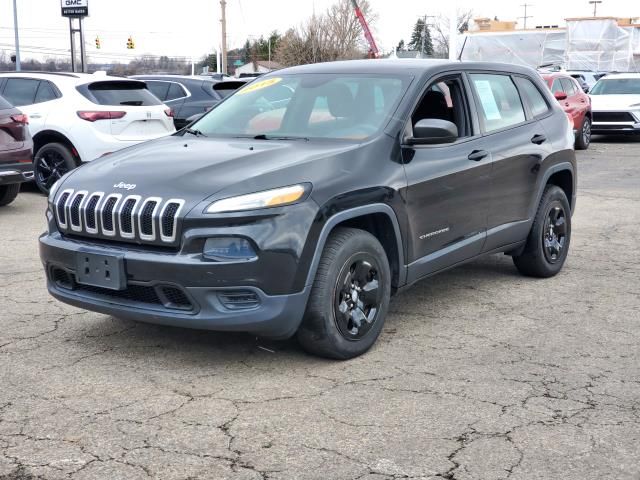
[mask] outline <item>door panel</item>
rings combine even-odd
[[[444,146],[417,146],[406,153],[409,160],[405,165],[408,183],[406,195],[409,224],[409,234],[408,245],[410,258],[416,268],[408,274],[414,279],[479,254],[483,247],[490,196],[491,168],[491,157],[484,139],[476,138]],[[471,161],[468,156],[475,151],[487,151],[486,157]]]

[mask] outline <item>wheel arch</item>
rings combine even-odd
[[[54,130],[44,130],[39,132],[33,137],[34,147],[34,156],[41,147],[49,143],[62,143],[69,148],[78,166],[82,160],[76,148],[71,140],[63,134]]]
[[[396,289],[406,283],[406,267],[404,259],[404,247],[398,219],[393,209],[388,205],[379,203],[351,208],[337,213],[327,220],[323,226],[317,241],[312,262],[307,275],[306,283],[307,287],[313,284],[322,252],[329,236],[335,228],[344,227],[358,228],[372,234],[379,240],[386,252],[392,274],[392,288]]]
[[[573,171],[568,169],[560,169],[550,173],[545,182],[545,187],[548,185],[554,185],[560,187],[564,192],[570,205],[572,213],[574,211],[575,205],[575,187]]]

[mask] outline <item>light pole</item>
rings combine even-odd
[[[14,20],[15,45],[16,67],[16,71],[21,71],[20,51],[19,46],[18,20],[17,7],[17,0],[13,0]]]
[[[593,17],[596,17],[597,7],[597,5],[602,3],[602,0],[590,0],[589,3],[589,4],[593,4]]]

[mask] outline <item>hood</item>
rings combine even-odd
[[[599,111],[620,110],[627,111],[631,109],[636,110],[640,110],[640,95],[590,95],[592,107],[592,111]],[[631,107],[629,106],[635,104],[639,106]]]
[[[288,141],[170,136],[138,145],[90,162],[73,173],[64,183],[63,187],[108,193],[135,194],[145,197],[184,198],[188,203],[201,201],[224,189],[231,194],[248,193],[288,185],[302,181],[301,172],[311,177],[305,181],[312,181],[313,168],[304,168],[318,159],[337,154],[355,147],[353,143],[337,142],[308,142],[301,140]]]

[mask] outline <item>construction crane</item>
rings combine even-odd
[[[368,24],[361,10],[358,5],[357,0],[351,0],[354,8],[356,16],[360,23],[364,33],[364,35],[369,45],[369,58],[377,58],[379,53],[378,48],[369,28]]]

